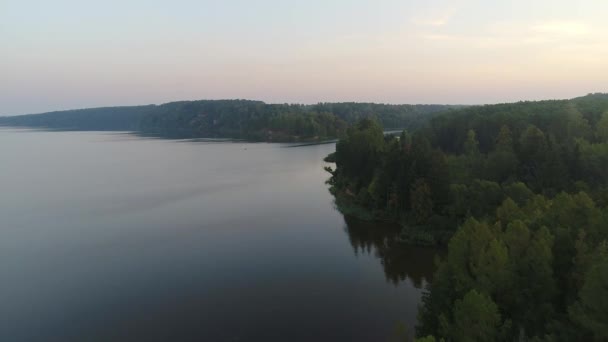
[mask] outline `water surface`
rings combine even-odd
[[[335,209],[324,181],[328,178],[322,159],[335,149],[335,144],[289,147],[281,144],[146,139],[123,133],[53,132],[0,129],[0,341],[103,341],[107,340],[256,341],[383,341],[392,338],[399,323],[413,326],[421,292],[432,271],[433,251],[402,246],[395,241],[398,229],[346,219]]]

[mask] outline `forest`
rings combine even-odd
[[[346,214],[365,219],[397,222],[402,226],[401,241],[406,243],[447,246],[447,256],[439,260],[434,280],[425,293],[416,330],[418,341],[537,341],[608,340],[608,157],[608,94],[591,94],[576,99],[478,106],[460,109],[433,118],[417,130],[402,132],[400,136],[384,136],[382,124],[372,119],[364,119],[349,128],[327,160],[335,163],[335,169],[326,168],[332,175],[328,182],[338,208]]]
[[[230,138],[257,141],[315,141],[339,138],[343,134],[348,126],[364,118],[373,119],[388,129],[417,129],[440,112],[463,106],[427,105],[395,105],[364,103],[321,103],[313,105],[287,104],[268,104],[259,101],[239,100],[202,100],[174,102],[158,105],[98,108],[74,110],[17,116],[0,117],[0,125],[65,130],[111,130],[134,131],[142,134],[173,138]]]

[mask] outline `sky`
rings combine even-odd
[[[175,0],[171,1],[139,0],[69,1],[0,0],[0,116],[89,107],[161,103],[179,100],[244,98],[276,103],[358,102],[475,104],[576,97],[592,92],[608,92],[608,0],[517,0],[505,1],[469,0],[217,0]]]

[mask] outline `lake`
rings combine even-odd
[[[343,216],[334,208],[332,195],[327,191],[324,157],[335,150],[335,144],[300,146],[260,143],[171,140],[144,138],[124,133],[92,132],[58,132],[0,129],[0,341],[113,341],[385,341],[394,338],[400,325],[414,326],[422,290],[433,273],[434,250],[403,246],[396,241],[398,228],[361,222]]]

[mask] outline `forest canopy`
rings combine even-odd
[[[338,207],[368,219],[396,221],[402,225],[402,241],[421,244],[447,244],[448,251],[424,297],[416,332],[421,341],[494,341],[530,340],[541,341],[608,340],[608,160],[608,94],[593,94],[571,100],[530,102],[470,107],[435,117],[419,130],[402,132],[400,136],[384,136],[381,124],[373,119],[365,119],[348,128],[331,158],[337,165],[329,181]]]
[[[603,206],[608,200],[606,189],[608,178],[605,168],[608,164],[608,95],[595,94],[571,100],[531,102],[469,107],[436,116],[418,130],[404,130],[400,136],[385,136],[380,121],[365,119],[350,127],[337,145],[334,158],[337,167],[330,181],[336,194],[373,212],[377,218],[406,222],[410,225],[423,225],[454,229],[438,223],[447,222],[462,223],[469,216],[481,217],[494,214],[495,210],[508,196],[522,204],[533,194],[541,194],[550,198],[562,192],[586,191]]]

